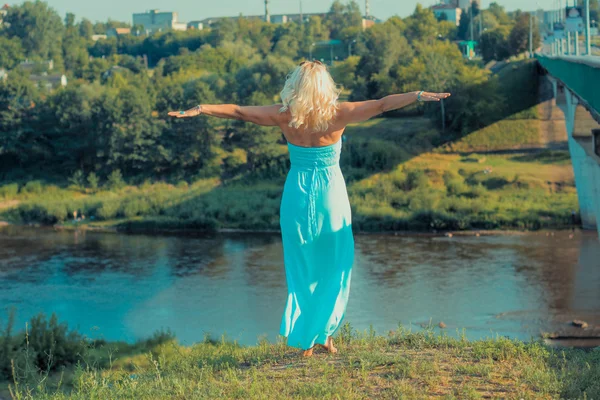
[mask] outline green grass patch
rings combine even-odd
[[[44,346],[23,346],[12,355],[20,361],[11,379],[0,384],[16,398],[57,399],[173,399],[204,398],[227,399],[301,398],[386,399],[415,399],[438,397],[447,399],[508,398],[597,398],[600,394],[600,352],[596,350],[558,349],[546,346],[542,341],[523,342],[499,336],[483,340],[468,341],[463,333],[453,338],[444,332],[438,333],[431,325],[414,331],[401,325],[381,337],[372,329],[361,333],[345,323],[334,339],[339,352],[333,356],[318,348],[310,359],[301,357],[299,349],[288,347],[282,339],[273,344],[260,339],[256,346],[242,346],[224,336],[217,340],[208,336],[191,346],[181,346],[171,333],[158,332],[152,337],[133,344],[79,338],[82,349],[75,355],[78,360],[55,369],[41,369],[28,357],[18,357],[33,351],[43,354]]]
[[[540,145],[540,134],[539,136],[540,123],[538,120],[530,119],[521,119],[517,120],[502,120],[465,136],[455,141],[440,147],[437,151],[442,152],[458,152],[462,153],[477,152],[483,152],[534,147]]]

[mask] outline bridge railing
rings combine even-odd
[[[539,54],[536,54],[536,58],[542,67],[547,70],[550,75],[559,80],[578,96],[598,117],[600,114],[600,57],[592,57],[562,56],[556,57]]]

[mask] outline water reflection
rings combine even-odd
[[[274,341],[278,332],[286,295],[286,286],[281,241],[277,234],[222,234],[191,236],[155,236],[108,234],[89,232],[56,232],[51,229],[0,228],[0,306],[17,306],[17,322],[20,327],[36,312],[57,312],[60,318],[90,336],[131,341],[151,334],[157,329],[168,327],[175,331],[181,343],[188,344],[201,340],[205,332],[218,336],[224,333],[244,344],[253,344],[261,334]],[[423,323],[444,321],[451,336],[464,327],[469,338],[503,335],[527,339],[544,331],[558,329],[573,318],[583,318],[591,324],[600,324],[600,246],[595,234],[578,233],[569,239],[570,231],[509,236],[471,237],[442,237],[371,235],[356,235],[356,259],[346,320],[359,330],[367,329],[371,324],[380,334],[396,327],[398,323],[414,326]]]

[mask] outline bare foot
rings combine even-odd
[[[311,349],[305,350],[303,352],[303,357],[311,357],[313,354],[313,348],[309,348]]]
[[[334,347],[332,338],[330,337],[328,337],[325,345],[320,345],[323,347],[328,350],[328,352],[332,353],[337,353],[337,351],[338,351],[336,347]]]

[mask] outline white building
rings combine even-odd
[[[0,9],[0,26],[2,25],[3,21],[3,20],[6,16],[8,12],[9,6],[10,5],[6,4],[1,8]]]
[[[146,34],[168,30],[180,30],[185,31],[188,27],[187,23],[178,22],[178,14],[175,12],[160,12],[156,9],[154,9],[143,13],[137,13],[133,14],[133,25],[139,25],[143,26]]]
[[[463,11],[462,9],[455,6],[451,4],[438,4],[431,7],[434,14],[437,19],[444,19],[458,26],[460,22],[461,15]]]
[[[65,87],[67,86],[67,77],[63,74],[49,75],[45,73],[41,75],[30,75],[29,79],[37,83],[38,87],[47,89],[48,90],[52,90],[52,89],[60,86]]]

